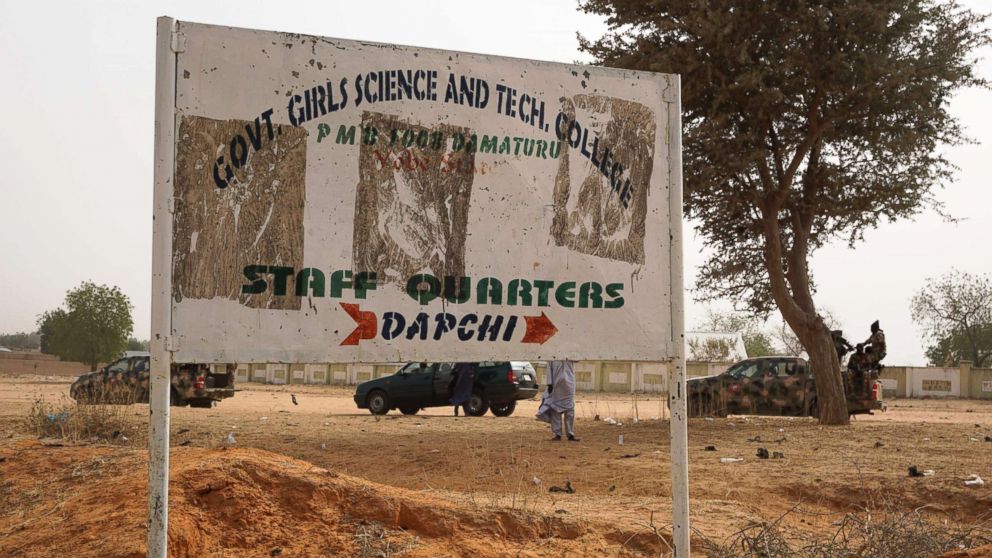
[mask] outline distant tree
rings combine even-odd
[[[928,365],[934,367],[957,366],[961,363],[958,357],[958,351],[954,349],[955,339],[948,337],[943,337],[936,342],[930,345],[925,349],[924,353],[927,358]]]
[[[139,340],[133,336],[128,339],[126,350],[131,351],[149,351],[149,340]]]
[[[0,334],[0,346],[15,349],[38,349],[40,346],[40,334],[36,333],[31,333],[19,332],[11,334]]]
[[[721,312],[710,309],[704,319],[697,328],[702,331],[741,333],[748,357],[756,357],[772,355],[776,353],[771,337],[763,328],[763,321],[758,317],[740,312]]]
[[[63,307],[44,313],[38,321],[43,351],[58,356],[64,360],[84,362],[95,369],[100,362],[106,362],[120,355],[128,345],[128,340],[133,328],[131,313],[132,306],[128,298],[117,288],[85,281],[77,288],[67,292]]]
[[[787,355],[807,358],[808,355],[801,342],[795,334],[789,327],[788,324],[783,321],[775,333],[775,337],[782,354]]]
[[[954,0],[663,0],[579,0],[582,10],[607,17],[608,33],[593,42],[580,37],[580,47],[602,65],[681,74],[685,211],[714,254],[702,266],[696,286],[712,298],[738,301],[757,314],[768,314],[775,306],[808,353],[816,379],[821,424],[847,424],[849,420],[838,359],[827,327],[818,315],[809,263],[810,254],[831,241],[845,240],[852,246],[881,222],[914,216],[927,208],[938,207],[932,192],[951,179],[953,168],[940,147],[966,141],[959,121],[947,109],[955,90],[986,83],[975,74],[972,52],[990,42],[985,17],[964,9]]]
[[[962,360],[971,360],[976,367],[983,367],[988,363],[992,363],[992,279],[988,276],[976,275],[952,270],[939,278],[929,278],[925,286],[911,300],[912,319],[924,330],[924,342],[930,342],[926,352],[931,363],[940,366],[950,363],[956,365]]]
[[[691,339],[688,341],[689,353],[687,356],[687,360],[699,362],[727,362],[731,357],[735,345],[730,340],[710,338],[711,339]]]

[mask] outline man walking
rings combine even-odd
[[[575,379],[574,366],[570,360],[547,361],[547,390],[542,397],[542,402],[537,414],[537,419],[549,423],[553,434],[552,441],[560,441],[562,437],[562,420],[568,441],[578,442],[579,440],[574,434]]]
[[[465,415],[469,416],[469,409],[467,405],[472,395],[472,391],[477,371],[477,367],[476,363],[457,363],[454,367],[453,373],[455,377],[454,384],[452,391],[452,396],[449,401],[454,405],[454,416],[459,416],[459,406],[463,407],[465,411]]]

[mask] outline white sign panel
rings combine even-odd
[[[574,359],[657,361],[673,359],[673,302],[681,300],[680,214],[681,195],[672,161],[678,161],[678,80],[670,76],[179,22],[176,35],[175,160],[171,197],[171,220],[171,348],[176,362],[392,362],[413,360]]]

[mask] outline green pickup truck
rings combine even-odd
[[[449,406],[454,380],[453,372],[455,363],[434,363],[423,366],[419,363],[409,363],[394,374],[358,384],[354,398],[357,406],[378,415],[386,414],[392,409],[399,409],[403,414],[412,415],[424,408]],[[538,392],[537,377],[533,367],[529,362],[516,361],[512,362],[477,362],[478,367],[471,396],[466,406],[466,413],[473,416],[482,416],[490,409],[495,416],[505,417],[512,414],[515,409],[517,400],[533,398]]]
[[[135,351],[129,353],[103,368],[78,377],[70,387],[70,397],[80,403],[103,404],[121,404],[148,403],[150,392],[150,357],[148,353]],[[223,399],[231,397],[235,395],[234,382],[236,365],[229,364],[223,369],[212,370],[208,364],[172,364],[171,373],[170,404],[174,406],[184,406],[210,408]]]
[[[687,383],[689,417],[718,416],[737,414],[818,416],[817,399],[814,378],[809,364],[805,359],[789,356],[768,356],[748,359],[735,364],[719,375],[688,378]],[[875,385],[878,379],[878,371],[871,371],[857,376],[844,369],[842,373],[849,414],[853,415],[860,414],[871,414],[875,410],[884,410],[884,405],[880,398],[880,387]]]

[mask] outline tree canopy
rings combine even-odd
[[[959,364],[963,360],[970,360],[975,367],[984,367],[992,362],[992,280],[989,276],[975,275],[953,270],[940,277],[928,279],[925,286],[913,297],[911,304],[912,319],[924,330],[924,341],[929,343],[926,353],[931,364],[938,366]]]
[[[67,292],[63,307],[44,313],[38,323],[41,336],[41,347],[43,352],[56,355],[65,360],[85,362],[95,369],[100,362],[107,362],[119,356],[128,346],[128,340],[133,328],[131,312],[132,306],[128,298],[117,288],[85,282],[76,288]]]
[[[984,19],[951,1],[933,0],[583,0],[582,10],[606,16],[610,30],[597,40],[580,39],[581,47],[603,65],[681,74],[685,212],[714,254],[702,265],[696,286],[705,297],[725,299],[764,315],[776,307],[809,353],[817,383],[822,423],[847,423],[847,411],[836,353],[812,297],[816,289],[808,268],[809,254],[834,239],[853,244],[882,222],[911,217],[928,208],[940,207],[933,194],[952,178],[953,168],[939,147],[966,142],[960,123],[947,110],[952,93],[962,87],[986,85],[974,72],[973,51],[990,42]]]

